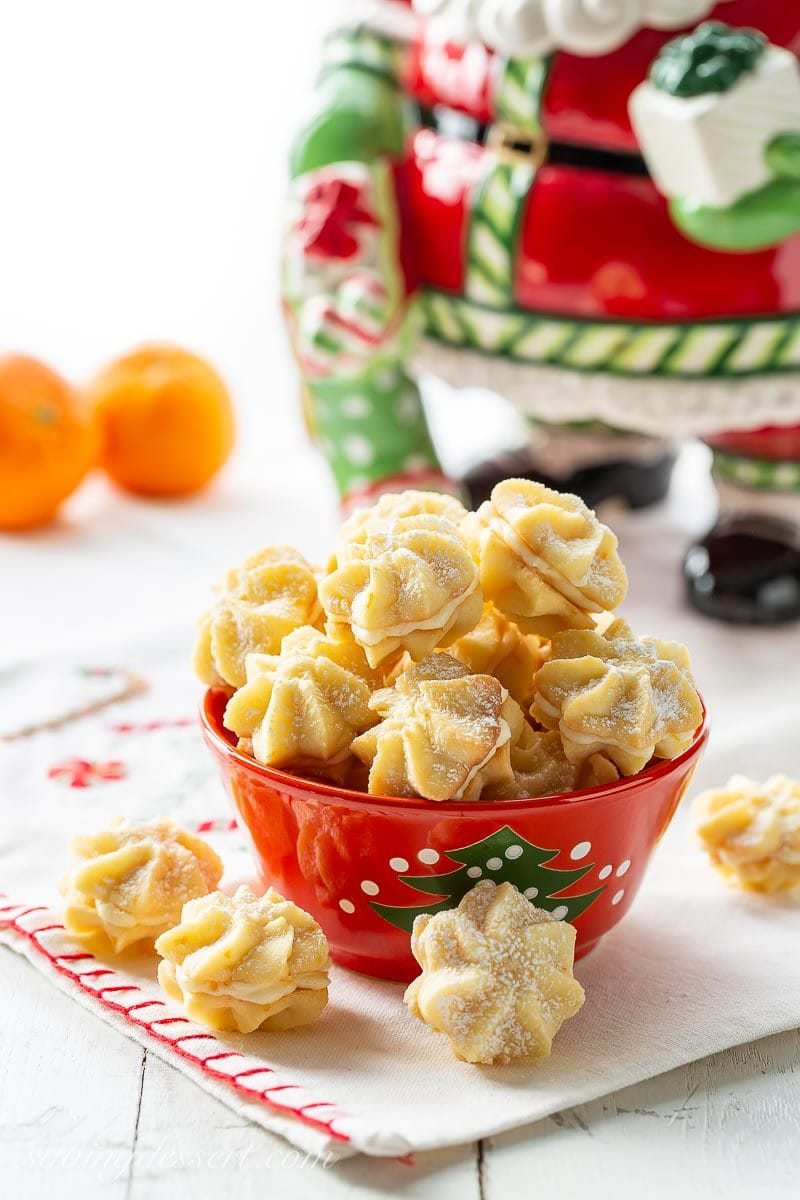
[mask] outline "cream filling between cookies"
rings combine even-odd
[[[570,730],[564,733],[564,737],[570,741],[584,746],[595,745],[601,748],[605,746],[611,746],[635,755],[643,754],[645,749],[612,737],[601,737],[594,735],[577,733]],[[654,751],[651,747],[650,757]],[[654,740],[650,745],[654,748]]]
[[[175,977],[183,993],[206,997],[221,1004],[233,999],[261,1005],[271,1005],[285,998],[298,990],[319,990],[328,986],[329,979],[326,972],[310,972],[299,975],[291,982],[284,980],[274,984],[247,982],[220,983],[215,986],[214,981],[210,981],[204,986],[199,986],[187,978],[184,969],[178,965],[175,969]]]
[[[466,790],[477,775],[491,760],[494,756],[511,738],[511,731],[507,722],[501,718],[499,722],[499,732],[498,737],[489,753],[469,771],[462,785],[452,798],[457,801],[462,798]],[[504,699],[508,696],[506,691]]]
[[[147,928],[163,928],[165,923],[171,919],[171,914],[167,912],[151,915],[136,915],[121,909],[109,902],[98,901],[95,906],[97,913],[107,925],[126,930],[138,927]]]
[[[536,555],[524,541],[508,523],[498,518],[492,518],[488,524],[488,528],[504,541],[509,548],[531,569],[538,573],[565,599],[584,612],[602,613],[606,611],[602,605],[597,604],[591,600],[559,572],[555,571],[545,560]]]
[[[560,710],[556,707],[547,701],[537,691],[535,700],[538,708],[546,715],[557,722],[560,722]]]
[[[611,746],[632,754],[641,754],[643,750],[628,743],[612,737],[600,737],[596,735],[578,733],[571,730],[564,730],[561,724],[560,715],[560,710],[545,700],[541,695],[537,693],[536,702],[538,707],[544,714],[557,722],[565,739],[583,746],[590,746],[594,745],[598,747]]]
[[[376,630],[370,630],[356,623],[351,624],[352,635],[360,644],[374,646],[388,638],[404,637],[418,631],[429,631],[444,628],[462,603],[478,589],[479,581],[477,572],[471,585],[457,596],[445,604],[435,616],[423,620],[406,622]]]

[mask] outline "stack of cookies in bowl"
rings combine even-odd
[[[241,750],[263,765],[371,795],[448,802],[497,801],[574,793],[637,774],[655,760],[674,760],[690,747],[704,716],[685,647],[651,637],[638,638],[616,611],[626,595],[627,579],[615,536],[580,500],[527,480],[505,480],[476,513],[467,512],[454,496],[412,491],[382,497],[373,507],[357,511],[343,524],[327,569],[315,568],[290,546],[262,550],[228,573],[200,627],[195,654],[195,670],[207,684],[230,691],[222,721]]]

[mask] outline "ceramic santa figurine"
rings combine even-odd
[[[709,443],[721,501],[719,522],[686,559],[689,598],[704,612],[742,622],[800,618],[800,37],[800,8],[783,0],[419,0],[352,3],[329,40],[311,110],[295,141],[284,269],[285,311],[303,380],[307,417],[347,502],[365,501],[385,489],[446,486],[427,427],[415,375],[425,369],[455,384],[483,385],[509,398],[531,422],[530,447],[476,467],[463,482],[477,501],[506,475],[534,476],[595,503],[616,495],[636,507],[662,498],[679,439],[697,435]]]

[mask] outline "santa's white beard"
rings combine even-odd
[[[607,53],[624,43],[641,27],[669,30],[686,27],[706,17],[718,0],[413,0],[415,11],[434,20],[442,36],[457,43],[481,40],[504,56],[518,58],[532,58],[560,49],[577,54],[591,56]]]

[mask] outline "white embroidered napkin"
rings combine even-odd
[[[195,721],[197,690],[174,647],[152,645],[127,657],[124,667],[149,681],[149,691],[102,706],[121,692],[128,677],[116,664],[64,664],[9,673],[0,682],[0,786],[6,799],[0,870],[0,939],[82,1004],[174,1065],[233,1108],[312,1153],[400,1155],[475,1139],[535,1120],[732,1045],[800,1025],[800,904],[741,895],[718,882],[687,835],[683,810],[660,848],[633,911],[576,971],[587,992],[586,1006],[561,1030],[551,1060],[531,1066],[479,1068],[455,1061],[446,1043],[410,1017],[402,1003],[402,986],[372,980],[335,968],[329,1009],[308,1029],[280,1035],[212,1035],[187,1020],[158,992],[151,959],[121,965],[96,960],[62,930],[54,884],[64,865],[66,840],[75,831],[95,828],[117,812],[144,818],[163,812],[208,836],[226,863],[226,883],[247,877],[251,869],[242,834],[234,827],[221,787],[213,776]],[[701,771],[702,782],[719,781],[736,769],[797,771],[794,712],[778,719],[763,709],[759,727],[748,714],[717,737]],[[14,738],[14,698],[23,688],[28,700],[22,724],[30,726],[38,689],[41,714],[51,727]],[[74,718],[60,725],[58,711]]]

